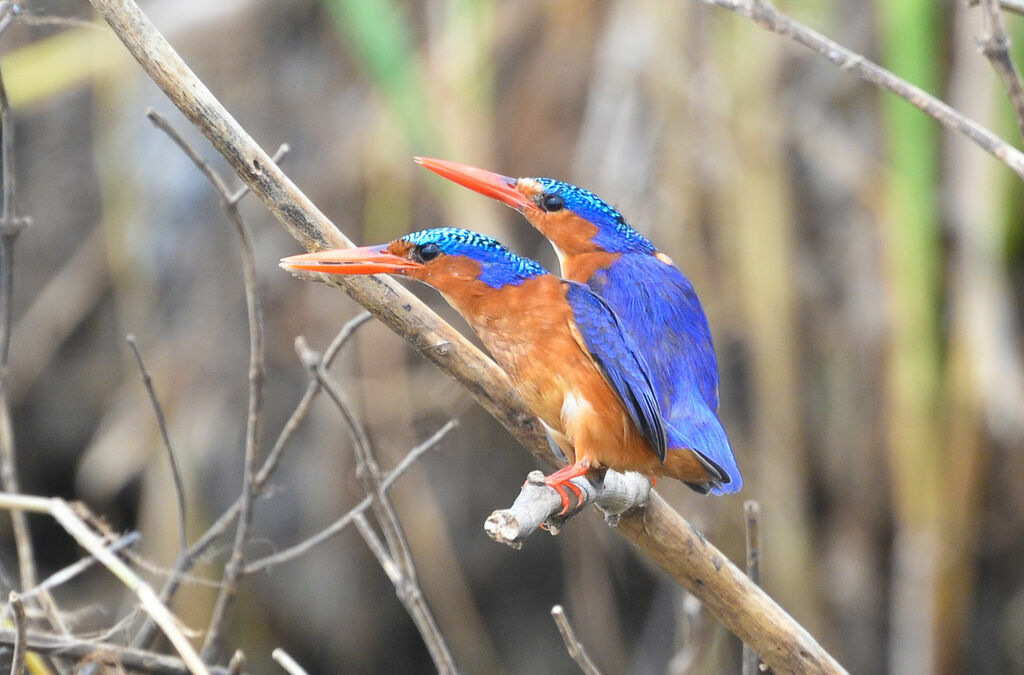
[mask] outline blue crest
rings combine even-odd
[[[492,288],[500,288],[506,285],[519,285],[528,279],[547,274],[546,270],[536,261],[516,255],[495,239],[470,230],[455,228],[436,228],[411,233],[399,239],[416,246],[435,243],[445,255],[466,257],[481,263],[481,272],[478,278]]]
[[[546,192],[559,195],[565,202],[566,208],[598,227],[598,232],[593,241],[604,250],[614,253],[636,252],[652,254],[657,251],[652,243],[629,225],[621,214],[593,193],[577,186],[550,178],[534,178],[536,182],[543,186]]]

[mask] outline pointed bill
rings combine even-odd
[[[522,213],[528,210],[538,210],[538,206],[516,189],[519,180],[486,170],[451,161],[422,157],[414,157],[415,162],[450,180],[479,193],[502,202]]]
[[[366,275],[386,273],[400,274],[407,270],[421,268],[422,264],[388,253],[386,245],[379,245],[355,248],[326,250],[286,257],[280,261],[280,266],[285,269],[352,275]]]

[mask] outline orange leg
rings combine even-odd
[[[572,490],[578,500],[582,501],[583,495],[582,490],[570,481],[574,478],[585,475],[590,469],[590,460],[582,459],[545,477],[545,483],[558,491],[562,502],[562,509],[556,516],[561,516],[568,512],[571,502],[566,489]]]

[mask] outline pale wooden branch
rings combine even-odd
[[[237,675],[243,672],[246,664],[246,658],[244,652],[239,649],[234,652],[229,662],[228,671],[231,675]]]
[[[6,493],[0,493],[0,508],[49,514],[84,548],[88,551],[124,584],[137,598],[143,610],[149,614],[160,627],[192,673],[205,674],[209,671],[180,627],[176,618],[159,600],[152,588],[108,548],[103,538],[96,534],[76,512],[73,506],[58,498],[47,498]],[[78,505],[77,509],[84,510],[84,506]]]
[[[760,504],[754,500],[746,500],[744,504],[745,538],[746,546],[746,574],[754,584],[760,584],[760,565],[761,545],[760,522]],[[742,675],[754,675],[759,672],[759,656],[746,642],[743,647],[742,666]]]
[[[812,50],[844,71],[849,72],[902,98],[949,129],[963,135],[1006,165],[1024,181],[1024,154],[983,125],[967,117],[944,102],[871,61],[864,56],[841,45],[786,15],[780,13],[766,0],[700,0],[701,2],[731,11],[752,20],[760,27],[788,38]]]
[[[27,648],[26,644],[27,634],[27,619],[25,609],[21,598],[16,591],[9,591],[9,603],[14,618],[15,634],[14,644],[11,667],[10,671],[11,675],[22,675],[25,671],[25,660]]]
[[[781,671],[844,672],[835,660],[798,624],[654,493],[642,513],[622,517],[618,531],[705,603],[711,613],[744,641],[748,641],[769,665]],[[309,249],[352,246],[350,241],[302,194],[230,115],[176,53],[132,0],[89,0],[154,81],[211,142],[293,236]],[[405,289],[386,277],[334,277],[324,280],[343,289],[430,360],[467,388],[482,406],[499,420],[525,448],[547,465],[552,464],[548,443],[539,423],[510,387],[507,376],[488,358]],[[1024,157],[997,138],[989,146],[1024,176]],[[993,135],[971,126],[984,141]],[[856,60],[842,56],[840,62]]]
[[[571,481],[581,492],[580,500],[570,492],[570,505],[565,515],[558,515],[563,507],[561,493],[546,484],[544,474],[538,470],[529,474],[517,498],[509,508],[493,512],[486,520],[484,526],[485,532],[494,540],[518,549],[527,537],[542,526],[553,535],[559,534],[561,526],[589,504],[594,503],[604,514],[607,522],[612,525],[617,524],[622,514],[644,505],[648,500],[651,488],[649,479],[635,472],[622,473],[607,471],[603,479],[596,485],[583,476]]]
[[[557,626],[567,650],[570,655],[585,675],[600,675],[600,671],[592,661],[581,643],[578,639],[561,605],[556,605],[551,609],[551,614]]]
[[[89,640],[29,630],[26,636],[26,643],[29,650],[34,653],[47,654],[57,657],[95,662],[101,659],[108,659],[112,662],[123,666],[131,672],[148,673],[152,675],[188,675],[190,671],[180,659],[147,651],[143,651],[108,642]],[[15,638],[14,631],[0,627],[0,645],[13,645]],[[212,667],[210,671],[211,675],[229,675],[229,671],[224,668]],[[79,668],[76,673],[83,669]]]
[[[277,648],[272,651],[272,658],[290,675],[307,675],[307,671],[301,666],[282,648]]]
[[[174,449],[171,443],[165,417],[154,387],[151,376],[146,367],[137,343],[137,339],[133,334],[129,334],[125,339],[132,351],[143,382],[144,387],[150,399],[169,461],[176,498],[179,535],[179,555],[183,554],[188,548],[186,500],[184,482]]]
[[[981,0],[984,30],[978,41],[982,51],[1001,80],[1013,107],[1019,129],[1024,135],[1024,86],[1021,79],[1021,73],[1012,59],[1010,50],[1011,42],[1004,26],[998,0]]]

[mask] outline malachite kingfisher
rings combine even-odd
[[[500,201],[520,212],[555,247],[563,278],[585,284],[617,314],[621,326],[645,358],[665,418],[669,448],[692,448],[713,470],[711,480],[688,484],[698,491],[726,494],[738,491],[743,482],[726,433],[718,417],[718,367],[708,322],[692,283],[667,256],[627,223],[621,214],[590,191],[550,178],[513,178],[455,162],[417,157],[417,163],[459,184]]]
[[[602,468],[677,478],[692,486],[717,486],[722,479],[720,468],[684,446],[672,446],[669,440],[680,436],[661,411],[647,361],[606,301],[591,292],[587,286],[551,275],[537,262],[516,255],[494,239],[468,230],[441,227],[412,233],[384,245],[316,252],[283,258],[282,268],[338,274],[397,274],[432,285],[462,315],[506,373],[523,400],[541,420],[572,464],[548,476],[546,482],[561,493],[565,513],[570,503],[568,490],[579,494],[571,479]]]

